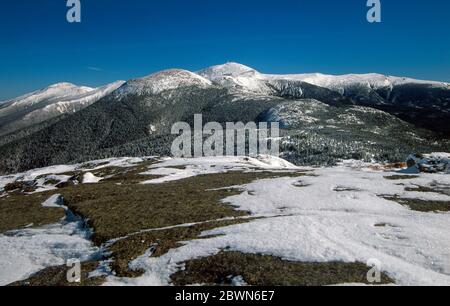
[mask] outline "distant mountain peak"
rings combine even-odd
[[[141,80],[152,81],[159,80],[167,78],[176,78],[189,80],[188,79],[200,80],[206,83],[210,83],[209,81],[200,76],[199,75],[187,70],[181,69],[171,68],[173,69],[168,69],[156,72],[145,77],[132,80],[133,81],[137,81]]]
[[[76,95],[82,95],[94,90],[93,88],[82,86],[78,86],[71,83],[61,82],[49,86],[39,90],[34,91],[11,100],[3,102],[6,105],[17,107],[29,107],[33,105],[41,102],[44,100],[54,99],[56,98],[60,99],[64,97],[68,97]]]
[[[224,64],[213,66],[197,72],[196,73],[209,79],[215,79],[223,77],[237,77],[243,75],[253,75],[260,74],[256,70],[252,68],[245,65],[234,62],[229,62]]]
[[[158,94],[164,91],[176,89],[178,88],[192,86],[207,87],[212,85],[211,81],[199,75],[189,71],[180,69],[171,69],[158,72],[142,78],[133,79],[129,81],[117,91],[117,95],[137,94],[135,95],[150,94]]]
[[[117,81],[110,84],[97,88],[92,88],[84,86],[78,86],[74,84],[66,82],[57,83],[44,88],[5,102],[0,105],[0,135],[4,135],[42,122],[59,116],[66,113],[73,113],[82,109],[96,102],[105,96],[109,94],[124,84],[124,81]]]
[[[77,87],[81,87],[79,86],[78,86],[72,83],[68,82],[60,82],[55,84],[54,84],[47,87],[45,88],[66,88]]]

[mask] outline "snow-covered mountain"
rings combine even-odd
[[[318,74],[310,75],[266,75],[241,64],[229,63],[194,73],[186,70],[174,69],[158,72],[145,77],[117,83],[98,89],[93,89],[62,83],[0,105],[0,131],[25,128],[0,138],[0,173],[10,173],[53,164],[107,157],[143,155],[170,155],[170,148],[174,137],[170,132],[173,124],[180,121],[191,123],[195,114],[201,113],[205,122],[231,122],[276,121],[280,122],[286,135],[282,150],[285,157],[297,164],[328,164],[347,158],[373,158],[377,160],[401,161],[412,152],[446,151],[448,142],[435,140],[440,136],[436,132],[450,133],[450,90],[447,83],[432,82],[376,75],[323,76]],[[69,116],[58,116],[68,112],[77,112]],[[432,131],[423,131],[423,126]]]
[[[329,75],[317,73],[309,74],[296,74],[286,75],[264,74],[246,66],[236,63],[227,63],[227,64],[215,66],[199,71],[198,74],[221,86],[237,91],[245,91],[249,93],[277,96],[292,99],[315,99],[330,104],[353,104],[372,107],[385,111],[419,127],[432,130],[446,136],[450,136],[450,127],[448,123],[450,119],[450,83],[420,80],[404,77],[398,77],[372,73],[368,74]],[[330,92],[334,93],[345,100],[333,96]]]
[[[213,66],[197,72],[200,75],[214,82],[224,85],[233,86],[237,86],[256,91],[268,91],[267,83],[278,81],[296,81],[303,82],[329,89],[344,94],[347,89],[356,86],[363,86],[374,90],[409,84],[428,85],[439,88],[450,89],[450,83],[420,80],[404,77],[389,76],[375,73],[363,74],[331,75],[318,73],[300,74],[264,74],[259,72],[252,68],[238,63],[231,62],[221,65]]]
[[[337,91],[343,94],[347,88],[356,85],[361,86],[365,86],[372,89],[377,89],[408,84],[417,84],[428,85],[450,89],[450,84],[443,82],[420,80],[404,77],[389,76],[375,73],[361,74],[333,75],[329,75],[318,73],[311,74],[277,75],[266,75],[270,79],[275,79],[298,80]]]
[[[0,109],[0,114],[5,115],[25,108],[30,107],[41,102],[45,100],[49,100],[57,98],[62,98],[85,94],[93,90],[93,88],[82,86],[77,86],[70,83],[65,83],[63,82],[52,85],[40,90],[35,91],[13,99],[8,101],[1,102],[2,109]]]
[[[243,90],[247,90],[255,93],[266,94],[272,93],[272,89],[268,85],[269,78],[265,75],[251,68],[241,64],[235,63],[228,63],[221,65],[213,66],[197,72],[201,76],[208,79],[217,84],[232,89]]]
[[[19,97],[8,101],[1,102],[0,107],[0,135],[4,135],[19,130],[64,114],[76,112],[88,106],[114,91],[124,84],[123,80],[115,82],[98,88],[92,88],[83,86],[79,86],[69,83],[58,83],[45,88]]]
[[[249,96],[272,96],[293,99],[315,99],[330,104],[357,104],[365,106],[373,106],[398,116],[404,120],[432,130],[438,130],[444,126],[448,118],[444,115],[450,113],[450,84],[444,82],[428,81],[374,74],[325,75],[321,73],[280,75],[261,73],[252,68],[241,64],[231,62],[221,65],[213,66],[194,73],[186,70],[172,69],[158,72],[142,78],[130,80],[127,82],[119,81],[97,88],[78,86],[68,83],[59,83],[8,101],[0,102],[0,135],[5,135],[64,114],[77,112],[113,92],[116,100],[132,95],[136,96],[153,95],[188,87],[194,87],[202,89],[209,88],[213,86],[225,89],[242,98]]]
[[[184,87],[196,86],[202,88],[212,86],[212,82],[209,80],[199,75],[186,70],[176,69],[170,69],[159,72],[150,75],[142,78],[134,79],[128,81],[118,90],[114,93],[117,97],[121,97],[131,95],[135,95],[140,96],[144,95],[159,94],[165,91],[183,88]]]

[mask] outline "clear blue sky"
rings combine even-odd
[[[69,24],[66,20],[66,0],[2,0],[0,4],[0,101],[62,80],[82,85],[97,86],[116,80],[142,76],[167,68],[182,68],[196,71],[204,67],[229,61],[237,61],[267,73],[323,72],[336,74],[374,72],[446,81],[450,81],[450,0],[382,0],[382,24],[369,24],[366,20],[366,0],[143,0],[82,0],[82,24]]]

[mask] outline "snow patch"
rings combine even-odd
[[[151,166],[149,171],[140,174],[147,175],[163,176],[163,177],[142,182],[142,184],[159,184],[171,181],[179,180],[199,175],[223,173],[231,170],[236,171],[285,170],[299,170],[300,168],[280,158],[272,156],[261,156],[255,158],[247,157],[209,157],[186,159],[168,159],[158,164]],[[180,167],[185,167],[185,169],[177,169]]]
[[[82,183],[85,184],[94,184],[99,182],[104,178],[98,177],[96,177],[93,173],[89,172],[88,172],[84,174]]]
[[[54,194],[56,195],[53,195],[43,203],[42,204],[43,207],[50,208],[62,208],[64,203],[64,201],[62,195],[58,194]]]
[[[89,239],[91,232],[84,228],[84,224],[81,220],[77,222],[63,222],[38,228],[32,228],[13,231],[0,235],[0,287],[14,282],[26,279],[38,272],[48,267],[61,265],[65,265],[67,260],[72,259],[77,259],[82,262],[96,259],[100,257],[101,253],[99,248],[95,247]]]
[[[240,210],[252,212],[252,216],[263,218],[249,222],[216,229],[202,233],[203,239],[184,242],[183,246],[172,250],[158,258],[150,258],[147,253],[132,264],[135,269],[142,268],[147,272],[139,278],[131,279],[112,277],[108,278],[108,284],[123,285],[168,285],[172,274],[184,268],[180,263],[193,259],[214,255],[225,249],[240,252],[273,255],[290,261],[309,262],[366,262],[377,258],[382,264],[382,270],[395,279],[398,285],[450,285],[450,241],[447,236],[450,223],[449,213],[424,213],[411,210],[395,202],[386,200],[379,195],[394,195],[432,200],[437,198],[448,201],[449,197],[428,193],[406,192],[405,187],[418,185],[429,186],[435,182],[450,184],[450,177],[442,174],[426,174],[402,181],[403,186],[383,177],[390,173],[356,168],[346,165],[333,168],[316,169],[313,176],[291,178],[287,177],[261,180],[242,186],[246,192],[222,200]],[[184,164],[180,161],[169,160],[165,164]]]

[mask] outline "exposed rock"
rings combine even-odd
[[[444,173],[450,174],[450,153],[433,153],[431,154],[413,154],[408,157],[407,162],[408,170],[411,171],[415,170],[416,172],[433,173],[443,172]]]
[[[36,182],[34,181],[18,181],[8,184],[4,187],[4,191],[10,192],[13,191],[27,192],[31,192],[35,191],[36,187],[35,189]]]

